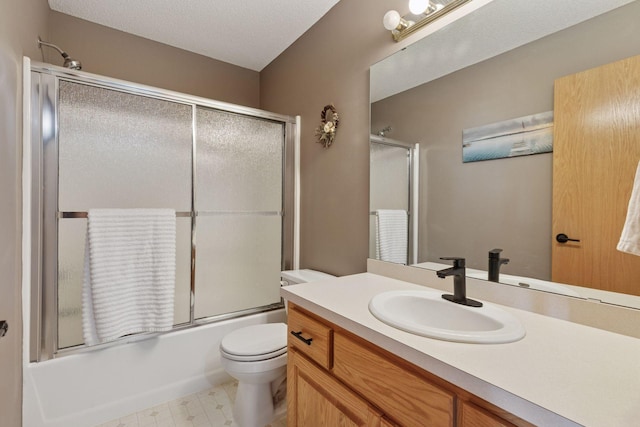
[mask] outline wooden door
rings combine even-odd
[[[632,294],[640,295],[640,257],[615,250],[623,227],[636,169],[640,160],[640,56],[637,56],[555,80],[554,102],[553,204],[552,281]],[[554,237],[561,232],[581,242],[558,243]]]
[[[360,426],[379,427],[382,416],[365,401],[357,396],[339,382],[294,349],[289,346],[289,353],[287,386],[288,412],[287,419],[288,427],[324,427],[329,426],[352,427]]]

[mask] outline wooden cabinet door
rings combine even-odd
[[[515,427],[514,425],[472,404],[468,402],[461,402],[459,409],[459,421],[458,425],[461,427]]]
[[[640,159],[640,55],[555,80],[554,99],[553,205],[552,281],[639,295],[640,257],[620,252],[616,248],[624,223],[637,165]],[[581,242],[558,243],[554,238],[560,232]]]
[[[289,352],[287,389],[288,418],[287,416],[288,427],[324,427],[328,426],[351,427],[362,426],[379,427],[381,422],[381,415],[365,401],[356,395],[297,351],[290,347]]]
[[[428,381],[414,369],[409,368],[409,364],[400,365],[375,351],[374,347],[361,340],[341,332],[334,332],[334,361],[333,374],[379,408],[387,416],[404,426],[411,427],[417,426],[450,427],[454,426],[454,394]]]

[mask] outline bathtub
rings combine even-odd
[[[69,355],[43,362],[26,364],[24,368],[23,391],[23,425],[30,427],[45,427],[93,426],[190,394],[207,389],[231,379],[221,366],[218,348],[222,337],[229,332],[240,327],[256,324],[285,321],[285,310],[277,310],[176,331],[147,339],[106,348]]]

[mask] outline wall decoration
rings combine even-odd
[[[322,144],[325,148],[329,148],[333,143],[337,130],[339,122],[339,116],[335,108],[332,104],[330,104],[325,106],[321,114],[321,125],[316,130],[317,142]]]
[[[463,130],[463,163],[536,154],[553,152],[553,111],[545,112]]]

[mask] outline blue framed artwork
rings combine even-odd
[[[553,151],[553,111],[546,112],[508,120],[463,130],[463,163],[546,153]]]

